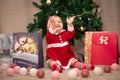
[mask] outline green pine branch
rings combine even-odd
[[[49,16],[56,15],[60,16],[62,18],[64,26],[65,29],[66,27],[66,18],[69,17],[73,16],[74,14],[76,17],[74,23],[73,23],[75,27],[76,32],[75,37],[76,38],[80,38],[83,34],[84,36],[85,31],[100,31],[102,30],[102,26],[103,24],[100,16],[99,15],[98,10],[100,6],[95,2],[92,0],[51,0],[51,3],[49,4],[46,3],[47,0],[40,0],[41,4],[33,1],[33,3],[32,3],[34,7],[38,8],[40,11],[34,14],[34,17],[33,22],[29,23],[27,27],[28,32],[36,32],[40,30],[42,30],[42,34],[44,38],[45,35],[47,30],[46,21],[47,20]],[[84,30],[81,29],[81,25],[84,29]]]

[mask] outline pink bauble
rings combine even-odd
[[[0,65],[0,73],[2,73],[2,67]]]
[[[87,69],[83,69],[81,72],[81,76],[85,78],[87,78],[89,75],[89,70]]]
[[[15,66],[14,68],[14,72],[15,74],[19,74],[19,71],[21,67],[19,66]]]
[[[52,71],[52,75],[51,73],[52,79],[60,79],[60,73],[57,71]]]
[[[15,63],[13,63],[9,65],[11,66],[9,67],[13,68],[18,65]]]
[[[14,76],[14,69],[12,68],[8,68],[6,71],[7,75],[10,76]]]
[[[119,69],[119,65],[117,63],[113,63],[111,66],[111,69],[114,71],[118,71]]]
[[[111,67],[109,65],[105,65],[107,66],[104,66],[104,72],[106,73],[110,73],[111,71]]]
[[[45,74],[44,70],[40,69],[38,69],[37,74],[37,75],[39,78],[43,78]]]

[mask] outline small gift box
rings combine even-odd
[[[99,32],[85,32],[85,63],[89,63],[97,65],[111,65],[113,63],[118,63],[118,33],[116,32],[103,31]]]
[[[30,66],[36,68],[40,68],[44,66],[43,52],[42,41],[42,34],[40,33],[13,33],[13,55],[12,53],[13,59],[13,63],[15,63],[19,65],[19,66],[26,67]]]

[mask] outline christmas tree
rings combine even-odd
[[[57,15],[61,17],[63,21],[64,27],[66,30],[66,18],[69,17],[73,16],[75,15],[76,17],[74,23],[73,23],[75,27],[76,32],[75,37],[77,39],[79,39],[83,34],[84,36],[85,31],[100,31],[102,30],[102,26],[103,24],[101,20],[101,17],[99,15],[99,11],[100,7],[97,3],[92,0],[40,0],[40,3],[32,1],[34,2],[32,3],[35,7],[39,9],[39,12],[35,13],[34,16],[33,23],[29,23],[27,27],[28,32],[36,32],[40,30],[41,31],[42,31],[43,38],[45,36],[47,29],[46,20],[47,22],[48,17],[53,15]]]

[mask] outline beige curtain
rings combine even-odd
[[[103,23],[103,30],[108,31],[113,31],[118,32],[119,41],[118,39],[119,50],[120,52],[120,8],[119,10],[120,4],[120,0],[98,0],[96,1],[100,4],[101,8],[101,15]]]
[[[32,2],[34,0],[0,0],[0,33],[4,33],[19,32],[23,32],[27,31],[26,27],[29,22],[32,22],[33,14],[35,13],[36,9],[33,7]]]

